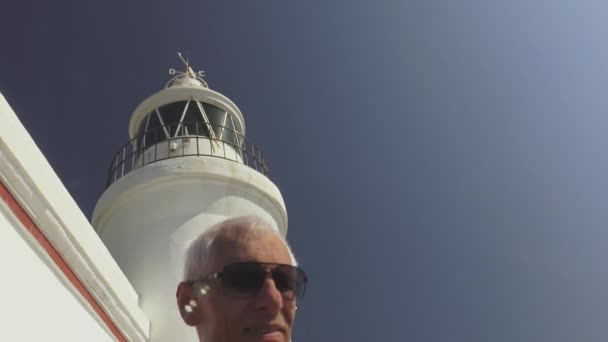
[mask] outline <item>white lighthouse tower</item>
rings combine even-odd
[[[287,215],[285,205],[279,189],[268,177],[268,168],[259,150],[245,138],[245,123],[242,113],[230,99],[208,87],[200,72],[195,73],[184,58],[185,72],[170,70],[172,77],[164,88],[143,101],[133,112],[129,126],[130,142],[123,146],[113,158],[108,174],[107,188],[99,200],[93,214],[92,223],[101,238],[139,295],[140,305],[150,322],[150,341],[197,341],[196,332],[181,321],[175,300],[176,287],[181,278],[184,252],[189,243],[208,227],[227,218],[242,215],[256,215],[271,223],[284,237],[287,229]]]

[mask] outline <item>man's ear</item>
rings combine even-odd
[[[200,324],[202,320],[202,313],[199,302],[195,295],[192,287],[189,283],[181,282],[178,286],[176,295],[178,308],[180,312],[181,316],[185,323],[191,326],[196,326]]]

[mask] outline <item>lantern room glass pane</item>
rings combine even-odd
[[[225,142],[229,143],[234,146],[238,145],[235,131],[235,127],[233,122],[232,117],[228,116],[223,131],[222,138]]]
[[[222,137],[222,140],[234,146],[238,145],[238,139],[233,118],[222,109],[216,106],[206,103],[191,100],[184,115],[184,108],[188,102],[187,100],[174,102],[164,105],[150,112],[141,122],[138,128],[138,147],[142,151],[158,143],[177,136],[194,136],[209,137],[209,125],[213,130],[216,138]],[[203,114],[200,110],[198,103],[203,108],[209,122],[205,122]],[[159,119],[159,113],[162,120]]]
[[[155,111],[148,114],[139,126],[137,135],[138,139],[138,145],[140,150],[144,150],[158,142],[166,139],[166,135]],[[147,130],[146,127],[146,122],[147,124]]]
[[[210,104],[202,103],[203,107],[212,126],[216,137],[219,137],[221,129],[223,125],[226,112],[222,109]]]
[[[190,101],[187,111],[182,122],[182,127],[178,135],[191,136],[197,135],[197,130],[196,123],[204,122],[196,101]],[[201,130],[199,126],[198,135],[201,136],[208,136],[207,130]]]
[[[158,108],[158,110],[161,114],[164,124],[171,137],[175,136],[181,118],[185,108],[185,106],[188,101],[179,101],[164,105]]]
[[[163,129],[163,127],[158,117],[157,113],[154,111],[149,114],[150,116],[150,121],[147,129],[145,133],[145,143],[146,147],[152,146],[158,142],[166,139],[166,135]]]

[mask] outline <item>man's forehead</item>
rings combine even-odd
[[[249,234],[240,234],[232,230],[228,230],[218,235],[211,246],[211,263],[215,270],[233,262],[244,261],[275,262],[278,263],[291,263],[291,259],[287,248],[282,238],[272,231],[265,231],[249,232]]]

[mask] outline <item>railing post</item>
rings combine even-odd
[[[199,156],[200,156],[199,145],[199,137],[198,122],[195,122],[195,126],[196,140],[196,155]]]
[[[252,157],[252,152],[249,151],[246,146],[247,155],[249,160],[247,166],[252,167],[254,167],[251,165],[255,162],[254,161]],[[249,146],[253,152],[253,147],[250,143]]]
[[[261,155],[261,152],[258,148],[258,161],[260,165],[261,170],[262,168],[262,174],[264,169],[264,168]]]
[[[154,141],[154,158],[153,162],[155,162],[157,158],[157,149],[158,143],[157,136],[158,128],[159,127],[155,128],[154,133],[155,138]]]
[[[107,177],[107,179],[106,188],[110,186],[112,183],[112,169],[113,171],[112,165],[112,161],[111,164],[108,170]]]
[[[124,145],[122,151],[121,173],[121,177],[124,176],[124,169],[126,153],[126,145]]]
[[[117,153],[115,160],[114,177],[114,182],[116,182],[117,178],[118,162],[118,160],[120,153],[121,152]]]
[[[222,139],[221,141],[223,145],[223,149],[224,159],[227,159],[226,156],[225,143]]]
[[[131,141],[131,162],[132,160],[131,167],[131,171],[133,171],[135,167],[135,157],[137,148],[136,147],[137,137]]]
[[[240,148],[242,153],[244,157],[243,159],[244,163],[244,165],[249,165],[249,161],[247,147],[243,140],[242,148],[241,146]]]
[[[256,149],[254,144],[252,144],[252,156],[255,170],[258,170],[257,163],[256,153]]]

